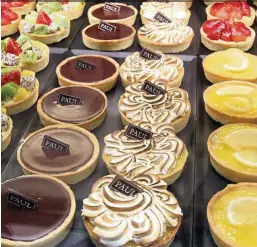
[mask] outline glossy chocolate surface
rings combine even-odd
[[[62,122],[71,123],[81,123],[89,120],[95,117],[100,114],[103,110],[105,106],[105,100],[101,93],[93,89],[85,87],[61,87],[55,91],[50,94],[43,100],[42,105],[43,111],[49,116],[54,119],[58,120]],[[60,93],[63,94],[77,97],[81,97],[82,103],[78,105],[62,105],[56,102]]]
[[[21,150],[21,158],[26,167],[34,171],[40,172],[48,174],[58,174],[68,172],[73,172],[83,166],[91,159],[94,149],[94,145],[88,137],[82,133],[72,129],[64,128],[55,128],[51,129],[43,130],[32,137],[24,144]],[[41,144],[45,135],[49,136],[66,144],[70,145],[69,149],[69,153],[50,150],[46,150],[41,147]]]
[[[71,203],[70,197],[67,191],[58,183],[50,179],[37,177],[25,176],[13,179],[2,184],[1,197],[2,201],[1,205],[2,207],[1,211],[2,215],[1,226],[2,228],[1,233],[1,237],[7,239],[15,241],[33,241],[49,234],[61,225],[68,216],[70,211]],[[25,196],[38,201],[38,207],[34,210],[22,209],[10,204],[6,200],[6,196],[9,188]]]

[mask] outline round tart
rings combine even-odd
[[[58,245],[68,234],[72,226],[74,215],[75,215],[76,203],[74,195],[71,189],[66,184],[59,180],[48,176],[42,176],[32,175],[30,176],[23,176],[8,180],[1,185],[2,200],[1,209],[3,214],[1,228],[1,238],[2,246],[7,247],[17,246],[32,247],[44,246],[53,247]],[[33,208],[36,202],[36,206],[33,210]],[[40,225],[40,227],[35,227]]]
[[[81,55],[77,56],[70,57],[62,61],[56,68],[56,72],[60,86],[78,85],[83,86],[90,86],[98,89],[104,92],[111,90],[116,84],[118,79],[119,73],[119,64],[115,60],[111,58],[106,56],[96,55]],[[77,65],[80,61],[85,62],[91,65],[96,65],[95,69],[77,69]]]
[[[25,174],[46,174],[60,179],[69,184],[75,184],[87,178],[94,170],[97,164],[99,152],[99,144],[96,138],[93,134],[82,128],[68,124],[62,124],[60,125],[52,125],[41,129],[30,134],[25,140],[19,148],[17,156],[19,164],[21,165]]]
[[[13,123],[12,119],[8,116],[7,117],[6,112],[2,112],[1,115],[1,152],[5,151],[10,143],[11,141],[11,136],[13,127]]]
[[[89,8],[88,13],[89,23],[92,24],[98,24],[102,20],[106,21],[110,23],[119,23],[132,26],[135,23],[138,12],[136,8],[134,6],[121,3],[111,3],[111,5],[117,6],[120,8],[118,12],[114,11],[106,10],[103,8],[106,7],[105,4],[98,4],[94,5]]]
[[[82,215],[85,226],[94,244],[103,247],[120,246],[127,247],[131,246],[150,247],[162,247],[169,246],[173,241],[182,221],[182,213],[178,203],[174,195],[167,190],[167,184],[152,174],[147,174],[135,177],[116,178],[116,180],[114,175],[108,175],[98,180],[94,185],[91,193],[88,198],[83,200],[83,206]],[[131,191],[134,185],[140,192],[133,196],[124,194],[110,187],[113,181],[122,181],[127,181],[129,185],[127,191]]]
[[[145,58],[140,55],[140,52],[135,52],[130,55],[126,57],[125,62],[121,65],[120,70],[120,74],[122,81],[123,86],[126,87],[134,83],[139,82],[143,83],[146,80],[153,81],[157,80],[161,80],[165,83],[167,87],[180,87],[184,74],[183,60],[178,57],[170,55],[166,55],[159,51],[155,53],[158,53],[162,57],[158,60],[150,60]]]
[[[159,123],[154,125],[147,122],[139,121],[133,123],[134,125],[149,131],[153,132],[153,137],[148,140],[143,140],[133,139],[127,136],[126,132],[129,127],[126,127],[122,130],[115,131],[104,138],[105,144],[102,157],[110,173],[114,173],[119,175],[124,176],[131,171],[136,175],[140,174],[151,173],[156,175],[166,182],[167,184],[171,184],[175,182],[181,174],[186,162],[188,154],[186,147],[182,140],[177,137],[173,128],[170,124]]]
[[[123,50],[129,47],[133,44],[136,32],[133,26],[129,26],[119,23],[113,23],[110,25],[112,25],[117,29],[114,31],[105,31],[101,30],[98,28],[99,24],[95,24],[89,25],[87,27],[82,30],[82,36],[84,45],[89,48],[96,50],[110,51],[114,51]]]
[[[106,115],[107,103],[107,98],[105,94],[99,90],[94,88],[82,86],[70,86],[64,87],[56,88],[48,92],[39,99],[37,105],[37,110],[39,114],[41,122],[44,126],[52,125],[54,124],[69,123],[84,128],[88,130],[92,130],[96,128],[101,125],[104,120]]]
[[[24,15],[29,13],[33,10],[34,10],[36,5],[36,1],[28,0],[24,1],[20,1],[21,0],[17,1],[12,1],[2,2],[1,5],[2,9],[4,5],[4,7],[9,7],[11,10],[20,15]]]
[[[205,109],[209,116],[214,120],[219,122],[223,124],[234,123],[257,123],[257,85],[252,83],[247,82],[233,81],[228,81],[212,85],[205,90],[204,95]]]
[[[211,233],[214,240],[218,247],[252,247],[257,246],[256,230],[257,226],[257,219],[256,215],[257,205],[257,183],[239,183],[234,185],[229,185],[223,190],[214,195],[208,204],[207,211],[208,222],[209,222]]]
[[[210,136],[208,140],[208,148],[210,155],[210,159],[213,166],[217,172],[229,180],[235,182],[257,182],[257,125],[249,124],[231,124],[222,127],[213,132]]]
[[[205,47],[206,47],[210,50],[215,51],[225,50],[229,48],[237,48],[246,51],[250,49],[253,45],[255,38],[255,32],[252,28],[248,27],[242,22],[229,22],[226,20],[220,20],[217,19],[213,20],[207,20],[203,25],[200,30],[201,36],[201,41]]]
[[[257,60],[257,56],[249,54],[250,53],[245,53],[239,49],[235,48],[231,48],[226,50],[213,53],[204,58],[203,63],[204,72],[207,79],[212,83],[216,83],[224,81],[235,80],[239,80],[257,83],[257,72],[256,68]]]
[[[142,47],[147,48],[153,50],[159,50],[165,53],[176,53],[181,52],[185,50],[189,47],[194,36],[194,33],[192,28],[188,26],[185,26],[183,22],[179,20],[172,20],[171,23],[149,23],[145,25],[138,30],[138,36],[139,42]]]
[[[125,89],[125,92],[120,98],[118,107],[120,112],[122,121],[125,126],[136,121],[142,121],[147,122],[150,124],[164,123],[172,125],[176,132],[178,132],[185,128],[189,120],[191,111],[191,106],[189,101],[187,92],[182,89],[178,88],[170,88],[168,89],[164,82],[157,81],[152,84],[154,84],[165,91],[163,92],[165,93],[156,95],[148,93],[142,90],[143,84],[139,82],[140,83],[135,83]],[[151,91],[155,91],[152,88]]]

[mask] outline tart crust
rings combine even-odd
[[[78,81],[73,81],[69,79],[62,76],[61,71],[61,66],[66,63],[70,60],[72,60],[76,58],[88,56],[96,57],[100,57],[107,60],[113,64],[116,68],[116,72],[110,77],[103,80],[91,83],[90,82],[90,87],[96,88],[102,91],[102,92],[106,92],[112,89],[116,84],[118,79],[119,73],[119,64],[113,59],[109,57],[101,55],[85,54],[83,55],[82,55],[70,57],[64,60],[58,65],[56,69],[56,73],[58,78],[59,85],[62,86],[69,86],[76,85],[85,86],[85,83],[77,82]]]
[[[20,15],[24,15],[29,13],[33,10],[34,10],[36,6],[36,2],[35,1],[31,1],[31,0],[29,2],[20,7],[10,7],[11,10]]]
[[[9,116],[8,130],[5,132],[7,132],[5,138],[4,137],[1,141],[1,152],[5,151],[10,143],[11,141],[11,137],[13,126],[13,122],[11,118]]]
[[[99,92],[103,97],[105,101],[105,105],[103,110],[96,116],[94,118],[90,119],[87,121],[76,124],[71,124],[77,126],[78,126],[85,129],[90,130],[90,131],[96,128],[102,124],[105,118],[107,110],[107,98],[105,94],[101,91],[95,88],[84,86],[86,88],[90,88]],[[41,123],[45,126],[57,124],[65,124],[65,122],[62,122],[57,120],[46,114],[43,110],[43,101],[47,96],[56,91],[60,88],[56,88],[52,90],[43,95],[38,101],[37,106],[37,111],[38,111]],[[75,85],[73,86],[67,86],[70,87],[79,87],[81,88],[83,86]]]
[[[10,22],[12,23],[7,25],[1,26],[1,37],[4,37],[9,36],[13,34],[14,34],[19,31],[19,24],[21,20],[21,17],[18,13],[18,19],[14,21]]]
[[[30,138],[44,130],[54,129],[58,128],[59,129],[71,129],[81,133],[87,136],[93,144],[94,148],[94,150],[91,159],[85,164],[79,168],[75,171],[56,174],[51,175],[51,177],[54,177],[59,179],[63,181],[68,184],[75,184],[85,179],[92,174],[92,173],[95,169],[98,161],[99,151],[100,149],[98,141],[94,134],[93,134],[82,128],[69,124],[61,124],[57,125],[53,125],[45,127],[41,129],[30,134],[19,147],[17,153],[17,157],[18,161],[22,168],[25,175],[35,174],[40,175],[49,175],[41,172],[35,171],[27,167],[26,166],[23,162],[21,156],[21,151],[23,146]]]
[[[45,247],[43,246],[53,247],[59,244],[68,234],[69,233],[73,223],[74,215],[75,217],[76,205],[75,197],[69,186],[64,183],[58,179],[49,176],[35,175],[29,175],[32,177],[43,177],[49,179],[51,179],[58,183],[62,185],[62,186],[66,191],[69,195],[71,202],[70,212],[69,213],[67,217],[58,228],[57,228],[53,231],[47,235],[43,237],[33,241],[27,241],[29,242],[21,241],[15,241],[2,238],[1,237],[2,246],[5,247],[12,247],[16,246],[27,247]]]

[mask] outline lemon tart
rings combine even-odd
[[[218,247],[257,247],[257,183],[239,183],[234,185],[229,185],[223,190],[214,195],[208,204],[207,211],[207,216],[212,236]]]
[[[6,150],[11,141],[11,136],[13,127],[13,123],[12,119],[8,116],[6,114],[6,109],[4,108],[2,108],[1,119],[1,152],[2,152]]]
[[[210,155],[210,159],[211,163],[217,172],[229,180],[235,182],[257,182],[257,125],[249,124],[230,124],[222,127],[213,132],[209,137],[208,142],[208,150]]]
[[[207,56],[203,61],[203,66],[205,75],[208,80],[212,83],[216,83],[224,81],[237,80],[246,81],[250,82],[257,83],[257,72],[256,68],[257,60],[257,56],[244,52],[239,49],[235,48],[231,48],[226,50],[213,53]]]
[[[215,84],[207,88],[204,93],[205,110],[209,114],[211,118],[223,124],[234,123],[257,123],[257,85],[252,83],[247,82],[233,81],[228,81]]]

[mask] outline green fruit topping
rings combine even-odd
[[[69,19],[66,17],[62,15],[58,14],[55,13],[54,16],[54,21],[58,26],[60,29],[66,29],[68,27],[69,23]]]
[[[1,75],[4,75],[12,71],[17,71],[17,70],[21,72],[21,69],[17,67],[4,67],[6,68],[2,68],[1,73]]]
[[[58,2],[48,2],[50,3],[46,3],[39,9],[42,11],[46,12],[48,14],[52,14],[50,13],[55,12],[62,11],[63,7],[62,9],[62,4]]]
[[[30,24],[34,24],[32,25],[36,24],[37,17],[38,15],[36,11],[32,11],[31,13],[26,15],[25,18],[26,22]]]
[[[1,99],[2,101],[6,101],[12,99],[14,97],[17,92],[19,88],[19,86],[17,84],[10,82],[6,84],[1,87]]]
[[[36,63],[37,59],[37,55],[30,50],[27,50],[27,51],[21,54],[20,57],[20,62],[23,63],[29,63],[33,64]]]
[[[5,51],[6,47],[6,44],[4,40],[1,40],[1,51]]]
[[[21,45],[22,51],[26,51],[27,50],[32,49],[33,46],[31,41],[29,40],[28,40],[24,43],[23,43],[22,47]]]
[[[43,24],[37,24],[36,23],[35,28],[34,34],[41,35],[46,35],[48,32],[48,26]]]
[[[27,35],[21,34],[16,41],[21,47],[25,42],[29,40],[29,37]]]

